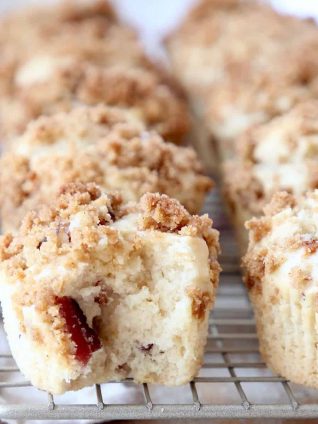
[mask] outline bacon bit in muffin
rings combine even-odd
[[[56,303],[59,307],[61,316],[64,318],[65,322],[66,331],[68,331],[75,346],[75,358],[85,366],[94,352],[101,348],[101,343],[97,334],[88,324],[85,315],[77,302],[70,297],[64,296],[56,298]]]

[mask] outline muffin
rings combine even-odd
[[[175,142],[183,141],[189,129],[190,123],[189,114],[183,93],[174,81],[160,68],[154,65],[146,56],[134,32],[124,24],[119,22],[107,3],[93,1],[85,6],[81,3],[72,2],[51,7],[25,9],[23,12],[16,12],[4,19],[3,26],[0,30],[0,48],[3,44],[3,50],[0,61],[0,137],[5,142],[24,131],[28,122],[41,115],[49,115],[58,111],[68,111],[76,104],[80,103],[96,105],[100,103],[133,108],[145,121],[149,128],[155,128],[163,137]],[[47,16],[52,15],[52,20]]]
[[[0,32],[0,46],[1,50],[0,67],[0,92],[10,92],[15,82],[16,76],[27,63],[32,63],[34,68],[30,69],[38,78],[43,67],[45,72],[48,66],[42,61],[41,66],[37,66],[36,57],[46,55],[64,60],[71,57],[81,61],[86,61],[101,65],[106,65],[119,63],[130,65],[151,66],[134,31],[126,25],[119,22],[112,8],[106,0],[86,2],[71,0],[67,2],[60,2],[52,6],[36,7],[30,7],[12,12],[1,19]]]
[[[9,95],[0,97],[0,106],[1,132],[5,140],[23,132],[30,121],[42,115],[49,115],[59,112],[72,110],[74,106],[80,104],[93,105],[104,104],[128,108],[146,123],[147,128],[157,130],[166,140],[181,143],[189,129],[189,116],[186,102],[178,92],[173,83],[158,71],[145,69],[137,66],[117,65],[100,66],[66,57],[58,58],[45,53],[34,57],[15,73],[15,83]]]
[[[98,183],[104,190],[120,190],[125,201],[137,201],[145,192],[160,192],[179,199],[188,210],[194,213],[199,212],[203,204],[205,196],[212,186],[210,179],[204,175],[201,164],[192,148],[178,146],[166,142],[155,132],[149,132],[131,111],[101,106],[75,108],[72,112],[55,114],[49,117],[41,117],[29,125],[25,133],[12,143],[12,150],[6,152],[0,159],[0,214],[3,231],[16,231],[27,212],[51,201],[59,191],[61,186],[67,183],[79,181],[84,183],[93,182]]]
[[[19,47],[10,46],[10,44],[4,46],[0,60],[0,90],[1,94],[12,95],[18,90],[19,84],[25,81],[34,82],[41,80],[42,76],[45,78],[48,72],[52,71],[58,65],[66,65],[74,61],[94,64],[97,66],[112,66],[117,64],[128,67],[131,66],[137,66],[146,69],[153,70],[155,67],[146,56],[136,35],[130,28],[117,23],[109,27],[107,26],[104,31],[99,34],[94,30],[90,31],[90,28],[80,27],[74,33],[62,27],[59,33],[55,34],[49,44],[45,43],[43,39],[39,39],[38,44],[29,46],[25,52],[21,51]]]
[[[224,166],[224,191],[226,202],[229,207],[231,217],[237,230],[240,245],[243,251],[247,246],[247,234],[243,223],[252,217],[262,214],[263,207],[270,201],[274,193],[284,190],[296,196],[303,195],[306,191],[318,188],[318,101],[312,100],[301,103],[286,113],[267,123],[255,127],[242,136],[239,142],[236,158],[226,162]]]
[[[315,23],[291,17],[280,15],[265,5],[255,1],[243,0],[203,0],[189,15],[179,29],[168,38],[166,43],[173,70],[188,92],[193,109],[205,127],[206,141],[216,140],[221,159],[232,157],[239,134],[256,124],[266,122],[287,111],[301,100],[318,96],[318,59],[316,54],[318,47],[318,31]]]
[[[139,383],[156,383],[174,386],[189,382],[196,374],[201,366],[207,335],[209,311],[212,307],[218,282],[219,266],[217,261],[218,247],[218,231],[211,229],[212,221],[206,216],[192,216],[176,201],[164,195],[146,193],[136,205],[126,205],[117,195],[105,194],[95,185],[71,184],[63,189],[53,208],[44,208],[38,213],[30,213],[25,219],[17,237],[10,234],[2,236],[0,244],[1,303],[3,311],[5,328],[13,355],[21,371],[36,387],[56,394],[111,380],[121,380],[130,378]]]
[[[246,272],[246,282],[255,313],[261,353],[267,365],[275,372],[295,383],[318,387],[318,376],[317,346],[318,342],[317,323],[317,306],[318,284],[317,276],[318,220],[318,191],[314,190],[301,197],[297,198],[285,192],[276,194],[262,217],[253,219],[246,224],[250,234],[249,248],[244,260]]]

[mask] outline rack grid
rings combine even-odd
[[[107,383],[95,386],[88,399],[83,395],[77,395],[76,401],[63,401],[63,397],[56,398],[43,392],[44,401],[35,403],[32,396],[12,401],[12,392],[18,390],[35,391],[19,372],[8,352],[0,352],[0,419],[70,419],[111,420],[134,419],[209,418],[318,418],[318,391],[307,389],[291,384],[285,379],[271,373],[266,367],[259,354],[253,314],[246,292],[241,280],[234,242],[227,225],[224,221],[224,214],[220,206],[219,197],[214,195],[209,200],[207,208],[215,218],[216,226],[222,230],[222,246],[224,253],[222,260],[223,271],[216,303],[209,324],[209,334],[204,364],[198,376],[188,385],[177,389],[152,386],[147,384],[137,385],[130,380],[119,383]],[[117,399],[106,400],[114,390],[114,386],[120,385],[121,391]],[[126,391],[130,394],[129,403],[125,395]]]

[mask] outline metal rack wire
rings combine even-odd
[[[84,395],[76,397],[81,401],[64,403],[62,398],[57,399],[48,393],[41,403],[35,403],[32,397],[17,402],[11,400],[10,393],[19,389],[34,390],[19,372],[9,354],[0,352],[0,419],[90,419],[95,420],[197,418],[250,418],[254,417],[289,418],[318,418],[318,391],[301,388],[270,372],[259,355],[253,315],[245,290],[241,282],[233,241],[224,221],[224,213],[220,210],[218,197],[212,196],[207,206],[216,218],[216,224],[222,228],[223,240],[223,273],[215,307],[210,320],[205,362],[198,376],[188,385],[178,389],[135,384],[128,379],[123,383],[109,383],[95,386],[94,396],[88,401]],[[122,397],[109,402],[107,397],[115,385],[121,385]],[[125,397],[126,389],[133,395],[128,403]]]

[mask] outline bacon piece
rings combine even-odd
[[[79,305],[73,298],[65,296],[56,298],[56,304],[59,305],[60,314],[65,319],[66,329],[70,334],[75,347],[75,353],[76,359],[86,366],[93,352],[94,352],[101,348],[101,343],[96,331],[89,326],[87,322],[87,319]]]

